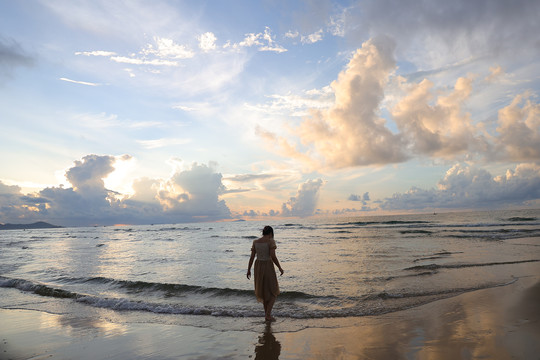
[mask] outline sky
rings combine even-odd
[[[304,218],[315,216],[355,216],[481,209],[540,208],[540,2],[535,0],[422,1],[402,0],[319,1],[142,1],[0,0],[0,223],[45,221],[66,226],[167,223],[245,219]]]

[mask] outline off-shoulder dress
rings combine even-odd
[[[255,294],[258,302],[263,302],[271,299],[271,297],[277,297],[280,291],[276,274],[273,262],[270,256],[270,249],[276,249],[277,247],[275,242],[272,238],[269,242],[260,242],[254,241],[252,247],[256,252],[257,256],[254,268],[254,278]]]

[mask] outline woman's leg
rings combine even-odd
[[[275,302],[276,298],[275,296],[271,296],[268,300],[264,302],[265,306],[265,316],[266,320],[271,320],[273,319],[271,315],[272,309]]]

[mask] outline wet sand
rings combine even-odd
[[[329,319],[324,321],[324,327],[310,327],[294,332],[284,330],[291,319],[280,319],[269,326],[261,322],[258,331],[219,331],[201,327],[155,324],[120,324],[100,319],[86,319],[26,310],[0,310],[0,359],[179,359],[375,359],[540,359],[540,276],[523,277],[511,285],[470,292],[410,309],[388,314],[350,319]]]

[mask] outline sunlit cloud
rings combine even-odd
[[[302,123],[287,134],[267,130],[259,126],[256,132],[280,155],[295,159],[312,169],[324,167],[334,169],[358,166],[391,164],[403,162],[418,156],[452,161],[499,160],[524,162],[540,158],[540,108],[532,91],[517,95],[509,105],[499,110],[497,128],[487,128],[484,122],[474,119],[467,109],[467,103],[473,94],[475,82],[482,82],[478,75],[472,74],[457,79],[452,87],[436,87],[433,82],[425,78],[418,82],[409,82],[404,78],[394,74],[396,67],[393,41],[387,38],[378,38],[366,42],[356,52],[346,67],[331,84],[326,97],[316,95],[312,98],[289,95],[271,95],[272,102],[258,105],[248,105],[251,109],[266,113],[304,117]],[[504,75],[500,67],[490,67],[490,82]],[[391,100],[385,96],[391,86],[400,89]],[[387,111],[386,119],[381,117],[381,108]]]
[[[287,202],[282,205],[281,214],[283,216],[305,217],[313,215],[316,209],[320,190],[324,182],[320,179],[315,180],[309,180],[299,186],[296,195],[290,198]]]
[[[445,96],[441,95],[436,98],[432,91],[433,85],[429,80],[424,80],[418,84],[412,85],[407,94],[391,111],[392,117],[411,146],[410,149],[415,153],[444,158],[454,158],[458,155],[476,151],[485,146],[485,140],[478,133],[469,114],[463,110],[463,104],[469,97],[472,91],[472,78],[458,78],[452,92]]]
[[[335,97],[335,103],[328,110],[313,110],[311,116],[307,117],[297,131],[302,143],[311,145],[317,155],[301,153],[295,145],[268,131],[259,131],[270,141],[273,136],[282,152],[296,158],[307,158],[315,167],[326,166],[338,168],[351,166],[392,163],[405,161],[408,157],[403,150],[403,140],[401,136],[393,134],[378,115],[379,106],[384,96],[385,83],[396,64],[392,56],[393,44],[389,39],[382,38],[368,41],[357,51],[345,70],[340,73],[337,80],[331,84]],[[322,164],[316,164],[322,160]]]
[[[498,146],[504,149],[500,156],[513,161],[538,161],[540,158],[540,104],[534,102],[532,93],[526,92],[527,93],[517,95],[510,104],[499,111],[498,116],[498,126],[496,130],[499,134],[498,140]]]

